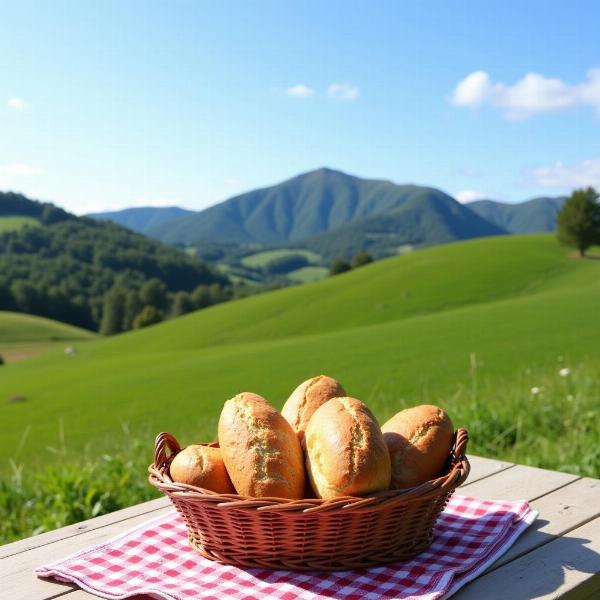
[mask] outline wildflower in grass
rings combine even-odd
[[[570,375],[571,371],[568,367],[564,367],[566,368],[561,368],[559,371],[559,375],[562,377],[567,377]]]
[[[533,387],[532,387],[530,391],[532,395],[536,396],[540,394],[542,392],[542,388],[535,386]]]

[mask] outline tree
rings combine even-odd
[[[558,214],[557,219],[557,235],[560,242],[565,245],[577,248],[581,257],[585,257],[585,251],[591,246],[600,242],[600,212],[599,195],[592,186],[587,188],[575,190],[567,200]]]
[[[194,307],[191,299],[190,294],[184,291],[179,291],[174,295],[171,310],[170,317],[177,317],[192,311]]]
[[[33,314],[41,314],[42,302],[41,296],[36,286],[25,280],[15,280],[11,286],[11,292],[17,311]]]
[[[212,304],[212,300],[210,291],[208,286],[204,285],[199,285],[193,290],[191,297],[192,303],[195,309],[199,309],[204,308]]]
[[[154,306],[150,305],[146,305],[141,312],[137,314],[133,321],[133,328],[138,329],[146,327],[157,323],[162,321],[162,315],[160,311]]]
[[[140,289],[139,297],[143,305],[155,306],[158,310],[165,310],[168,305],[167,289],[164,283],[160,280],[156,278],[153,278],[146,281]]]
[[[352,259],[351,264],[352,268],[356,268],[373,262],[373,258],[371,254],[365,251],[361,251],[355,255]]]
[[[134,319],[144,306],[139,299],[139,295],[136,289],[129,289],[125,296],[125,302],[123,318],[123,330],[126,331],[132,329]]]
[[[100,333],[103,335],[113,335],[123,331],[123,325],[125,309],[125,291],[119,287],[114,287],[105,294],[103,305],[102,319],[100,326]]]
[[[347,261],[340,259],[336,259],[331,262],[330,268],[330,273],[329,271],[330,276],[336,275],[350,270],[353,268]]]

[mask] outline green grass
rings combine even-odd
[[[406,406],[429,402],[447,408],[456,425],[470,430],[470,452],[595,477],[600,476],[600,431],[597,426],[600,389],[600,322],[597,317],[600,294],[600,260],[574,260],[547,235],[478,240],[415,252],[317,282],[220,305],[140,331],[86,342],[76,356],[64,356],[61,349],[27,361],[0,367],[0,419],[5,459],[0,468],[0,533],[5,540],[29,535],[148,499],[155,493],[145,481],[145,467],[150,460],[154,435],[161,430],[172,431],[182,444],[213,440],[223,400],[243,390],[260,392],[279,408],[296,384],[316,373],[327,373],[339,379],[350,393],[367,402],[381,422]],[[71,340],[74,328],[21,315],[0,312],[0,339],[26,345],[32,338],[55,339],[57,330]]]
[[[3,343],[30,342],[87,340],[96,337],[92,332],[80,328],[42,317],[5,311],[0,311],[0,349]]]
[[[293,255],[303,255],[312,264],[320,262],[321,258],[318,254],[307,250],[299,249],[275,249],[273,250],[259,252],[245,257],[241,261],[243,265],[254,268],[262,268],[267,266],[273,260]]]
[[[118,448],[123,424],[152,445],[152,431],[169,430],[185,443],[213,439],[222,402],[241,390],[257,391],[279,407],[298,383],[322,371],[340,379],[350,393],[366,401],[382,421],[403,406],[429,400],[458,411],[462,392],[471,386],[471,355],[477,356],[479,388],[489,392],[489,403],[501,403],[503,395],[492,394],[497,389],[513,393],[538,384],[539,377],[552,377],[561,356],[567,365],[587,365],[592,377],[594,361],[600,360],[600,323],[597,318],[600,289],[600,260],[572,260],[549,235],[487,239],[424,250],[384,261],[320,282],[281,290],[217,306],[140,331],[86,343],[84,352],[69,357],[57,352],[3,368],[0,380],[0,417],[6,454],[20,464],[37,467],[56,461],[56,456],[45,448],[55,446],[59,430],[65,430],[66,458],[89,457]],[[14,395],[26,398],[25,402],[5,403]],[[484,440],[474,440],[475,448],[485,448]],[[470,427],[474,424],[461,419],[456,423]]]
[[[304,267],[291,272],[286,275],[289,279],[303,283],[318,281],[326,277],[329,272],[328,268],[316,266],[310,266],[308,267]]]
[[[66,345],[78,344],[84,341],[94,339],[96,335],[84,329],[41,317],[19,313],[0,311],[0,354],[6,363],[12,363],[28,359],[45,353],[57,348],[64,350]]]
[[[18,230],[25,226],[39,226],[40,224],[38,220],[34,218],[30,217],[22,216],[0,216],[0,234],[9,231]]]

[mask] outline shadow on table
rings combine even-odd
[[[568,571],[577,571],[584,574],[595,575],[594,579],[581,584],[577,589],[577,599],[600,598],[600,554],[587,547],[591,540],[577,537],[559,537],[539,531],[548,524],[548,520],[538,519],[531,525],[526,537],[519,539],[506,555],[511,557],[510,562],[503,564],[502,556],[499,560],[500,565],[493,564],[486,573],[457,592],[460,600],[473,600],[481,598],[492,600],[503,600],[507,598],[514,600],[528,600],[548,596],[552,597],[571,578]]]

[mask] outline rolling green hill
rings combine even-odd
[[[222,242],[276,244],[299,241],[324,232],[377,215],[392,213],[406,204],[404,213],[394,213],[408,222],[407,226],[386,228],[387,245],[392,247],[385,253],[393,255],[393,247],[414,241],[416,236],[421,246],[461,239],[506,233],[502,229],[486,221],[439,190],[415,185],[397,185],[388,181],[363,179],[330,169],[322,168],[293,178],[276,185],[246,193],[197,213],[148,230],[148,234],[168,243],[189,244],[193,245],[202,242]],[[410,229],[416,220],[420,223],[417,233],[413,234]],[[372,233],[367,226],[360,234],[368,238]],[[374,226],[378,234],[384,225],[380,221]],[[428,202],[426,210],[420,208],[421,202]],[[418,212],[413,214],[408,205]]]
[[[37,316],[5,311],[0,311],[0,345],[4,343],[54,341],[69,340],[90,340],[97,336],[86,330],[56,321]]]
[[[381,420],[408,403],[435,401],[460,413],[461,397],[473,384],[473,356],[479,365],[477,386],[497,402],[499,389],[522,390],[526,402],[530,387],[555,370],[559,359],[571,364],[600,361],[597,302],[600,292],[600,260],[572,260],[549,235],[494,238],[441,246],[386,260],[320,282],[260,295],[209,308],[141,331],[87,343],[84,352],[71,358],[55,352],[23,363],[5,366],[0,377],[0,419],[6,448],[20,448],[15,460],[34,465],[57,459],[43,449],[57,444],[59,428],[65,431],[64,456],[93,456],[120,443],[123,428],[149,441],[158,430],[172,430],[185,443],[213,438],[222,401],[241,390],[260,392],[279,407],[298,382],[320,371],[339,378],[352,394],[367,401]],[[19,394],[28,401],[6,405],[3,399]]]
[[[542,197],[515,204],[510,204],[489,200],[481,200],[472,202],[466,205],[484,219],[512,233],[529,233],[554,231],[556,227],[556,217],[565,200],[565,197]]]
[[[0,355],[5,363],[11,363],[32,358],[57,348],[64,349],[67,345],[72,346],[97,337],[89,331],[41,317],[19,313],[0,311]]]

